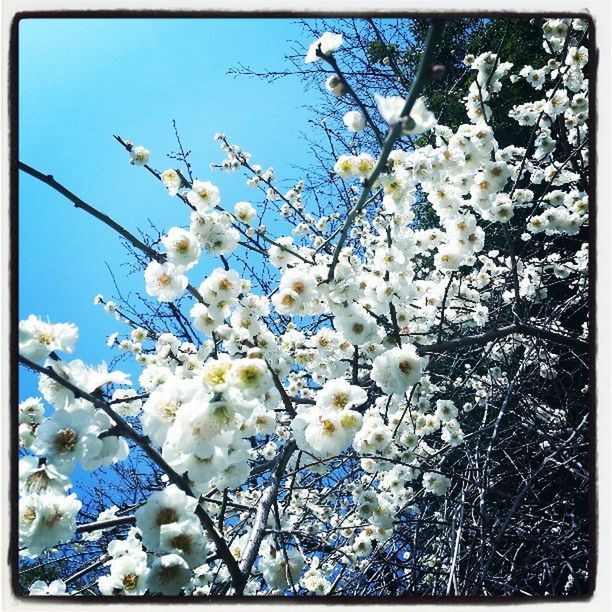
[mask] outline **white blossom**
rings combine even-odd
[[[34,361],[41,361],[54,351],[72,352],[78,335],[78,330],[75,325],[64,323],[52,324],[44,322],[33,315],[29,315],[28,319],[19,322],[19,352],[26,357]]]
[[[310,63],[321,60],[323,58],[317,53],[319,53],[323,56],[329,56],[340,47],[343,41],[343,36],[340,34],[335,34],[331,32],[325,32],[324,34],[310,45],[305,58],[305,63]]]

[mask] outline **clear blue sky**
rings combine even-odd
[[[274,166],[280,179],[298,179],[294,165],[307,165],[308,151],[299,133],[308,130],[309,113],[303,105],[316,103],[316,93],[305,93],[299,79],[283,79],[271,84],[262,80],[228,75],[226,70],[240,62],[258,68],[281,69],[291,39],[310,45],[299,25],[284,19],[25,19],[19,25],[19,159],[56,178],[72,191],[134,232],[152,222],[161,229],[188,224],[188,211],[178,199],[168,197],[160,184],[143,169],[129,165],[129,156],[112,137],[114,133],[152,150],[151,165],[161,170],[178,165],[165,155],[176,148],[171,119],[176,119],[185,147],[193,150],[194,176],[220,185],[222,203],[229,207],[241,199],[253,200],[255,191],[245,186],[241,175],[209,170],[209,163],[224,158],[212,135],[219,130],[253,154],[254,162]],[[55,322],[74,322],[81,332],[74,356],[92,364],[114,357],[105,344],[106,335],[123,328],[100,308],[92,306],[95,294],[113,295],[113,284],[105,263],[112,268],[124,291],[145,291],[142,275],[125,276],[126,253],[114,231],[73,207],[66,199],[32,177],[21,173],[19,180],[19,319],[32,313]],[[38,394],[35,377],[21,372],[21,398]],[[202,281],[196,270],[189,274],[194,285]]]

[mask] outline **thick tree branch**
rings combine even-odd
[[[257,511],[245,549],[240,562],[240,569],[247,580],[257,556],[262,541],[265,534],[268,518],[271,508],[277,497],[281,481],[284,475],[287,464],[291,455],[297,447],[295,441],[290,441],[278,454],[276,466],[260,498]],[[236,593],[238,595],[242,594],[243,585]]]
[[[571,336],[567,336],[531,325],[522,323],[510,325],[479,334],[466,336],[439,342],[427,345],[417,345],[417,352],[422,355],[432,353],[440,353],[452,349],[467,347],[475,347],[484,345],[492,341],[514,334],[520,334],[542,338],[565,345],[582,352],[587,351],[589,346],[589,342]]]

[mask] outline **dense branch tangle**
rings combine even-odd
[[[129,441],[130,458],[116,461],[101,453],[98,463],[114,474],[99,505],[88,499],[70,536],[23,568],[23,581],[54,566],[54,553],[67,564],[58,574],[76,592],[126,592],[207,595],[502,595],[579,594],[588,591],[588,372],[587,137],[581,52],[587,36],[579,21],[508,22],[499,37],[494,25],[452,20],[445,25],[412,21],[409,37],[399,25],[375,20],[338,20],[344,39],[342,46],[318,30],[312,75],[336,75],[347,94],[331,101],[323,136],[333,158],[356,158],[371,151],[367,173],[310,174],[313,181],[284,193],[272,172],[264,172],[222,134],[217,139],[229,158],[215,168],[242,169],[264,199],[259,214],[219,203],[214,185],[198,180],[178,133],[176,194],[192,218],[186,246],[174,247],[169,233],[158,240],[141,239],[51,177],[21,161],[18,169],[51,187],[127,241],[139,269],[148,269],[152,261],[192,278],[189,233],[198,236],[197,250],[219,259],[219,267],[197,288],[189,283],[176,301],[149,290],[160,301],[107,307],[127,326],[113,342],[145,368],[133,395],[115,395],[123,383],[119,372],[96,374],[57,356],[72,346],[68,330],[31,322],[23,327],[21,364],[44,376],[40,391],[55,410],[47,420],[29,420],[40,471],[61,463],[60,442],[86,466],[93,461],[71,437],[112,446],[120,437]],[[556,51],[535,50],[529,71],[517,64],[508,83],[507,52],[513,28],[522,33],[541,27]],[[173,175],[152,166],[142,149],[116,136],[133,161],[168,187]],[[363,113],[366,130],[347,138],[341,116],[354,106]],[[395,117],[370,102],[373,93],[395,94],[404,95]],[[84,432],[78,423],[79,411],[103,412],[111,424]],[[471,37],[479,43],[474,58],[456,66],[445,45],[456,44],[468,52]],[[205,232],[236,231],[235,248],[218,250]],[[197,529],[186,509],[171,506],[172,485],[193,500]],[[292,236],[272,236],[264,220],[281,211]],[[22,551],[37,550],[24,511]],[[135,564],[127,573],[116,549],[130,545]],[[439,57],[446,57],[448,81],[432,80]],[[442,125],[428,125],[425,104],[430,104]],[[513,100],[504,116],[495,112],[504,95]],[[210,544],[198,556],[194,533]],[[548,80],[543,90],[531,86],[539,77]],[[162,510],[150,526],[156,503]],[[449,98],[435,107],[440,91]],[[152,248],[161,240],[168,253]],[[62,387],[75,396],[66,403]],[[113,502],[115,513],[100,514]]]

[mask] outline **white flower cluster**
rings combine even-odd
[[[209,358],[203,364],[196,359],[191,362],[188,377],[184,376],[185,372],[166,369],[154,379],[150,378],[160,366],[150,366],[142,373],[141,382],[150,394],[144,403],[141,419],[143,431],[155,445],[161,447],[164,459],[180,474],[187,473],[196,491],[202,492],[213,484],[221,488],[240,486],[249,475],[248,452],[250,446],[246,440],[258,428],[267,428],[266,424],[271,420],[260,400],[269,392],[272,385],[271,376],[266,362],[255,353],[244,359],[231,359],[225,355],[219,359]]]
[[[110,569],[110,574],[102,575],[98,580],[98,586],[102,595],[143,595],[148,587],[148,578],[151,572],[147,564],[147,554],[143,551],[138,529],[132,528],[125,540],[113,540],[108,546],[108,552],[111,558],[106,564]],[[158,587],[157,583],[151,581],[152,589]]]
[[[189,283],[185,272],[196,266],[200,258],[202,249],[212,255],[228,255],[238,246],[239,232],[233,226],[236,222],[250,224],[255,217],[255,209],[247,202],[240,202],[236,204],[233,215],[219,208],[220,199],[219,189],[209,181],[196,180],[181,195],[193,208],[189,230],[178,227],[171,228],[166,236],[162,237],[161,241],[166,250],[163,261],[152,261],[146,269],[144,275],[147,293],[162,302],[173,302],[182,296]],[[185,181],[175,170],[169,169],[160,174],[161,180],[168,190],[170,195],[178,195]]]
[[[351,445],[354,435],[361,427],[363,419],[360,413],[352,409],[366,402],[367,396],[364,390],[341,379],[334,379],[326,382],[320,391],[316,395],[316,402],[314,407],[301,410],[292,422],[292,430],[299,448],[310,452],[319,457],[327,457],[338,454],[345,450]]]
[[[420,380],[424,368],[428,361],[427,357],[418,357],[414,344],[389,350],[375,358],[372,367],[372,378],[384,393],[390,394],[394,393],[403,394]]]
[[[287,587],[298,584],[305,562],[304,556],[297,548],[290,548],[286,551],[286,558],[283,551],[277,549],[272,540],[269,536],[267,539],[263,541],[260,550],[260,557],[258,562],[258,566],[266,583],[276,592],[282,594]]]
[[[82,506],[75,494],[66,495],[72,484],[68,477],[79,464],[82,469],[91,471],[123,460],[128,456],[129,448],[124,438],[116,435],[100,435],[111,430],[114,423],[106,413],[87,400],[79,398],[70,389],[44,374],[39,377],[39,388],[44,400],[55,409],[47,416],[41,398],[28,398],[19,404],[20,446],[36,454],[41,460],[27,455],[19,462],[21,497],[19,503],[19,532],[25,555],[37,557],[44,549],[72,539],[76,528],[76,516]],[[74,325],[42,323],[32,316],[20,325],[23,342],[21,350],[26,354],[41,360],[51,349],[72,350],[77,336],[77,329]],[[52,370],[60,377],[85,392],[92,393],[111,383],[122,385],[130,383],[128,376],[120,371],[109,372],[105,364],[95,367],[86,366],[80,359],[66,362],[48,358],[43,365]],[[25,336],[27,332],[37,338],[39,333],[46,333],[51,340],[42,342]],[[33,341],[39,343],[33,348]]]
[[[26,556],[38,556],[47,548],[69,540],[74,536],[76,529],[76,516],[81,507],[81,503],[74,494],[69,495],[59,494],[49,488],[42,492],[22,495],[19,502],[19,537],[24,549],[21,553]]]
[[[40,579],[30,585],[29,594],[33,596],[60,596],[66,594],[66,584],[61,579],[57,579],[48,584]]]

